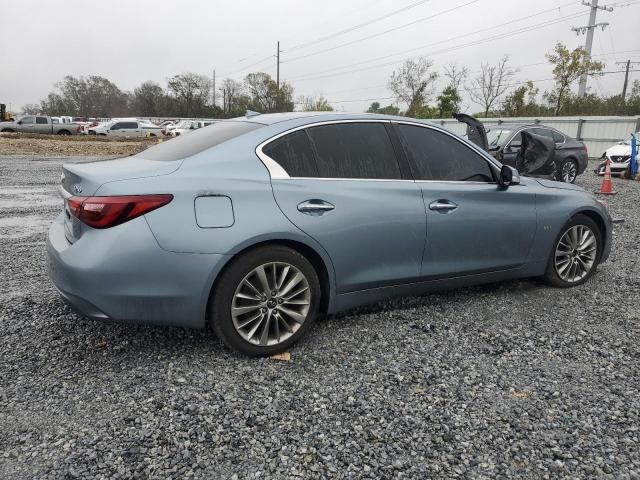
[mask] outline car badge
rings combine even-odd
[[[82,194],[82,187],[79,185],[77,184],[73,186],[73,190],[74,194],[79,195],[81,192]]]

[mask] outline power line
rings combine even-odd
[[[223,74],[222,76],[227,76],[227,77],[246,70],[252,67],[265,62],[269,60],[273,59],[274,55],[270,55],[242,68],[232,72]]]
[[[554,10],[555,9],[548,9],[529,16],[525,18],[519,17],[515,19],[488,27],[464,34],[459,35],[435,42],[418,46],[410,49],[406,49],[400,52],[372,58],[367,60],[355,63],[351,63],[347,66],[352,67],[400,55],[405,55],[409,52],[413,52],[437,45],[488,31],[492,31],[503,26],[521,22],[548,12]],[[325,73],[344,68],[346,66],[340,66],[323,71]],[[297,77],[298,79],[307,77],[309,75],[305,75],[301,77]],[[563,6],[569,5],[568,3]],[[550,21],[549,19],[544,22]]]
[[[472,0],[468,2],[457,6],[413,21],[399,26],[395,27],[358,39],[357,39],[321,50],[289,59],[282,63],[290,62],[316,55],[331,51],[374,38],[378,37],[397,30],[443,15],[481,1],[479,0]]]
[[[296,45],[285,50],[282,52],[289,52],[304,48],[308,46],[328,40],[337,36],[345,34],[359,29],[395,15],[426,3],[431,0],[419,0],[419,1],[388,13],[362,23],[339,31],[319,38]]]
[[[512,36],[553,25],[561,22],[569,18],[573,18],[584,15],[580,13],[561,18],[551,21],[547,20],[538,24],[491,36],[471,42],[450,47],[428,53],[428,55],[434,55],[448,52],[468,47],[477,45]],[[363,71],[401,63],[409,56],[404,59],[396,60],[370,66],[333,73],[324,73],[292,78],[291,81],[311,80],[325,78]],[[433,45],[449,41],[469,35],[465,34],[445,40],[434,43]],[[353,66],[358,64],[351,64],[348,66]],[[414,51],[414,48],[407,51]],[[424,46],[418,48],[421,50]],[[344,66],[337,68],[344,68]]]

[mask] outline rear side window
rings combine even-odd
[[[47,118],[45,117],[36,117],[36,124],[47,124]]]
[[[292,177],[318,177],[319,175],[311,144],[307,135],[306,131],[301,130],[284,136],[273,141],[263,147],[263,152],[276,162]]]
[[[206,128],[198,129],[187,135],[174,137],[170,140],[154,146],[138,154],[138,157],[150,160],[159,161],[172,161],[186,158],[239,136],[257,129],[265,125],[257,123],[238,121],[219,121]]]
[[[553,130],[551,130],[554,142],[558,143],[562,143],[565,141],[564,134],[563,136],[560,132]]]
[[[401,174],[389,136],[383,123],[339,123],[308,128],[308,132],[315,148],[319,176],[325,178],[385,179],[401,179]]]
[[[120,124],[120,128],[123,129],[134,129],[138,128],[138,124],[135,122],[121,122]]]
[[[434,129],[404,124],[400,124],[399,128],[407,154],[411,160],[412,169],[416,180],[493,182],[494,178],[488,161],[462,142],[449,135]]]

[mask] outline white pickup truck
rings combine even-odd
[[[16,121],[8,122],[0,122],[0,132],[11,133],[15,132],[24,133],[54,134],[59,135],[74,135],[80,133],[80,126],[72,123],[61,123],[56,121],[50,117],[46,116],[25,116]]]

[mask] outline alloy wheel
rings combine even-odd
[[[568,183],[573,183],[577,176],[577,168],[575,163],[571,160],[567,160],[563,165],[561,171],[561,178],[563,182]]]
[[[558,242],[555,253],[555,267],[558,274],[563,280],[569,283],[574,283],[579,281],[589,274],[595,263],[597,252],[597,240],[593,231],[585,225],[574,225],[566,231]]]
[[[273,262],[259,266],[246,275],[235,290],[231,307],[231,315],[235,329],[244,340],[255,345],[264,346],[274,346],[287,340],[301,327],[308,315],[311,303],[311,292],[308,280],[300,270],[291,264],[280,262]]]

